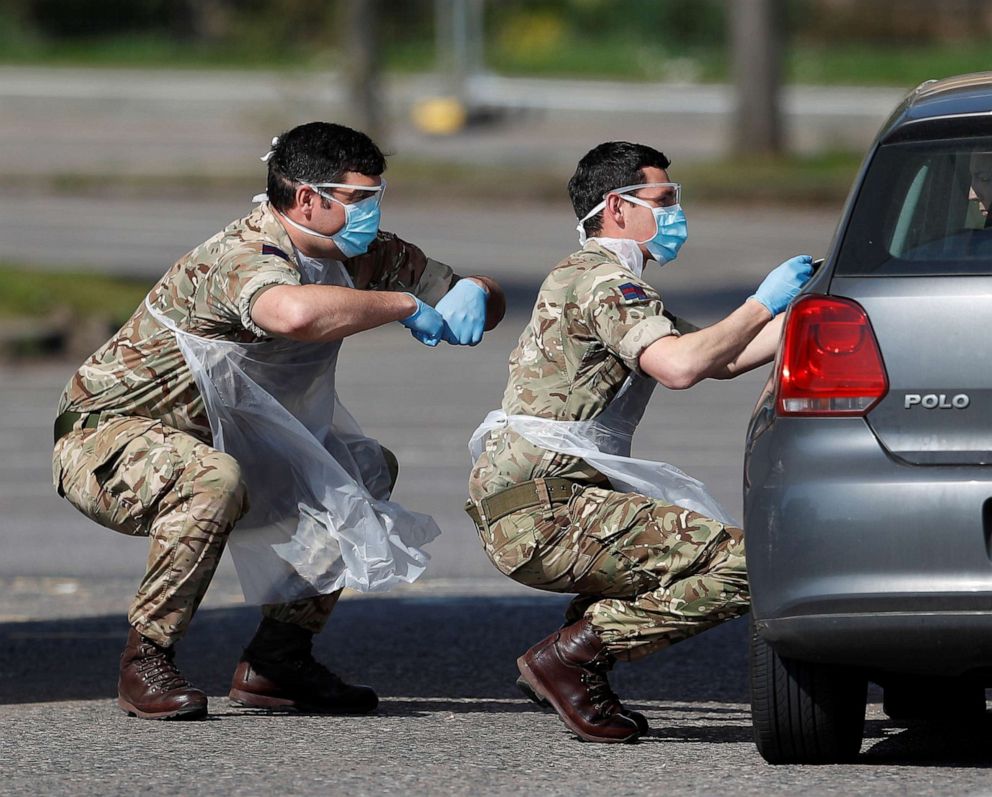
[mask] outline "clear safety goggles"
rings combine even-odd
[[[652,209],[654,206],[647,201],[638,197],[630,196],[631,192],[647,188],[664,188],[661,198],[651,201],[660,201],[662,207],[672,206],[680,204],[681,192],[681,184],[672,182],[656,182],[630,185],[625,186],[606,192],[602,201],[594,207],[578,222],[577,228],[582,234],[584,222],[604,209],[606,204],[606,199],[609,195],[614,194],[632,202]]]
[[[652,202],[661,202],[660,207],[672,207],[680,205],[681,193],[681,184],[672,182],[655,182],[624,186],[607,192],[602,200],[577,222],[576,229],[579,235],[580,244],[584,245],[587,240],[584,223],[604,209],[606,205],[607,197],[613,194],[633,203],[655,210],[656,206]],[[630,195],[631,192],[647,188],[658,188],[659,186],[664,189],[660,197],[649,201]]]
[[[354,204],[373,199],[376,206],[380,206],[387,184],[384,178],[378,186],[372,186],[338,183],[313,183],[303,182],[302,184],[308,186],[324,199],[341,204]],[[327,191],[320,189],[334,188],[362,192],[368,192],[370,196],[358,196],[350,202],[346,203],[330,195]]]
[[[649,188],[663,188],[661,196],[650,200],[650,202],[660,202],[661,206],[665,207],[680,204],[681,194],[681,184],[676,182],[656,182],[631,185],[615,189],[604,194],[604,201],[611,194],[616,194],[632,201],[637,200],[636,204],[643,204],[649,207],[654,207],[641,198],[627,195],[639,190]]]

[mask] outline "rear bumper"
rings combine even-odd
[[[796,659],[854,666],[869,670],[935,676],[957,676],[992,669],[992,612],[874,613],[866,612],[855,614],[825,614],[755,620],[757,631],[781,655]]]
[[[745,533],[753,615],[759,633],[781,654],[793,658],[928,675],[955,675],[992,667],[992,468],[977,466],[909,466],[888,458],[862,418],[778,419],[749,440],[745,468]]]

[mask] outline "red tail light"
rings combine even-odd
[[[807,295],[793,305],[786,320],[781,358],[778,367],[778,386],[776,406],[779,415],[863,415],[885,395],[888,389],[887,377],[879,348],[869,320],[863,308],[854,301],[819,295]]]

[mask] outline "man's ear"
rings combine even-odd
[[[315,202],[318,200],[317,194],[307,186],[300,185],[296,188],[295,195],[295,202],[296,206],[309,221],[313,212]]]
[[[611,221],[616,225],[622,228],[625,226],[621,207],[625,204],[618,194],[609,194],[606,198],[606,203],[604,209],[604,217],[608,215]]]

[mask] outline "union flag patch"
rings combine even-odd
[[[629,302],[640,301],[647,301],[648,297],[645,291],[639,286],[633,283],[626,283],[619,286],[621,292],[625,301]]]

